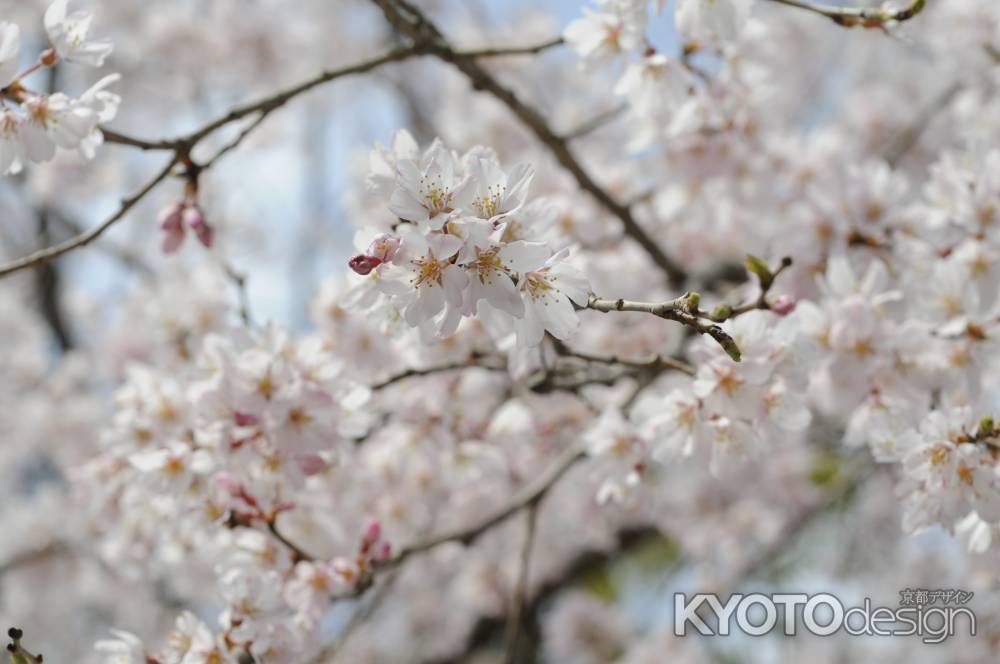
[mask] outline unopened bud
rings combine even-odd
[[[58,59],[58,55],[55,49],[49,48],[41,53],[39,57],[39,62],[43,65],[49,67],[54,65]]]
[[[710,317],[714,320],[724,320],[729,318],[732,314],[732,306],[728,304],[724,303],[718,305],[711,310]]]
[[[210,248],[213,243],[214,234],[213,230],[205,220],[200,208],[196,205],[189,205],[184,212],[184,222],[195,234],[199,240],[206,248]]]
[[[367,525],[362,538],[361,545],[362,552],[367,552],[377,543],[381,536],[381,530],[380,521],[373,519]]]
[[[182,229],[182,214],[184,207],[182,203],[177,202],[165,208],[159,213],[158,220],[161,229],[166,231]]]
[[[773,281],[774,277],[767,263],[763,260],[751,254],[746,254],[745,266],[749,272],[753,273],[758,279],[762,288],[766,290],[770,286]]]
[[[772,311],[783,316],[789,314],[796,308],[797,300],[794,296],[783,294],[777,296],[770,302],[769,306]]]
[[[400,238],[387,234],[380,234],[373,239],[368,248],[366,254],[367,256],[376,258],[383,262],[388,262],[392,260],[400,245]]]
[[[214,480],[217,487],[234,497],[241,498],[245,493],[244,485],[241,480],[229,473],[224,472],[220,472],[215,475]]]
[[[348,263],[349,267],[355,272],[360,275],[368,275],[374,269],[384,261],[375,256],[360,254],[351,258]]]
[[[239,411],[233,411],[233,418],[236,425],[241,427],[258,425],[258,417],[252,414]]]
[[[373,561],[376,563],[382,563],[390,559],[392,551],[391,543],[383,542],[378,548],[376,553],[373,557]]]
[[[323,471],[327,465],[325,460],[318,454],[314,453],[310,453],[299,457],[298,462],[300,470],[307,476],[313,476]]]
[[[161,243],[161,250],[167,254],[174,253],[182,245],[185,235],[185,231],[182,218],[184,210],[184,205],[178,202],[171,205],[161,211],[158,218],[159,225],[164,234]]]

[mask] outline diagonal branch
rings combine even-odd
[[[165,179],[169,176],[174,166],[179,162],[179,155],[175,154],[162,169],[139,190],[130,196],[123,199],[117,211],[99,225],[58,244],[39,250],[21,258],[0,266],[0,278],[22,269],[43,264],[74,249],[84,246],[94,241],[114,224],[125,216],[128,211]]]
[[[379,7],[396,30],[423,48],[426,53],[454,66],[468,78],[474,89],[487,92],[509,108],[536,136],[576,180],[580,188],[588,192],[607,210],[621,221],[625,234],[633,238],[646,252],[655,264],[665,272],[671,284],[676,286],[683,282],[686,276],[684,269],[673,261],[636,220],[630,207],[619,202],[593,179],[570,150],[567,140],[556,133],[537,110],[520,100],[510,88],[502,84],[473,57],[452,48],[437,27],[430,22],[419,9],[404,0],[371,0]]]
[[[592,294],[586,308],[605,313],[616,311],[625,311],[647,313],[668,320],[673,320],[689,327],[700,334],[706,334],[713,338],[734,361],[741,361],[741,352],[734,339],[718,325],[711,321],[703,319],[698,309],[698,298],[696,293],[689,293],[678,298],[658,303],[633,301],[621,299],[613,300],[600,298]]]
[[[423,376],[476,367],[496,371],[506,371],[506,365],[488,361],[488,357],[474,352],[468,357],[461,361],[434,367],[422,368],[409,368],[371,386],[374,392],[411,377]]]
[[[572,447],[567,449],[540,475],[516,493],[510,501],[498,510],[484,519],[470,526],[456,528],[433,535],[404,547],[385,564],[394,568],[401,564],[410,556],[425,552],[447,542],[472,543],[487,531],[504,522],[515,514],[538,503],[572,466],[585,456],[581,448]]]
[[[770,0],[780,4],[816,13],[832,20],[839,25],[846,27],[883,28],[892,23],[902,22],[913,18],[923,10],[926,4],[925,0],[912,0],[908,6],[896,9],[882,7],[872,8],[850,8],[809,2],[802,0]]]
[[[339,68],[326,70],[304,81],[253,101],[241,104],[186,135],[173,139],[150,140],[131,136],[111,129],[101,128],[105,142],[136,148],[145,151],[173,152],[173,156],[168,165],[136,194],[123,200],[120,209],[102,224],[67,241],[38,251],[0,267],[0,277],[25,268],[45,263],[71,250],[89,244],[120,219],[167,176],[177,163],[191,163],[190,154],[195,145],[222,127],[252,115],[256,116],[233,140],[222,148],[204,164],[196,165],[199,169],[208,168],[224,155],[235,148],[273,112],[294,98],[324,83],[347,76],[368,72],[386,64],[425,54],[426,50],[421,43],[406,47],[397,48],[369,60]],[[535,54],[562,44],[562,38],[554,38],[538,44],[519,47],[501,47],[464,51],[456,54],[473,62],[475,58]]]

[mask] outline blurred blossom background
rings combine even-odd
[[[794,302],[900,291],[890,349],[876,344],[827,375],[828,355],[793,356],[812,419],[796,433],[753,425],[763,450],[721,477],[705,463],[654,463],[648,458],[591,454],[548,491],[534,516],[529,574],[519,574],[529,517],[522,511],[467,545],[452,541],[378,578],[373,590],[313,608],[311,637],[295,647],[269,632],[277,646],[254,654],[258,662],[502,662],[589,663],[849,661],[994,662],[1000,650],[996,522],[913,523],[903,465],[869,437],[899,400],[901,431],[943,405],[974,408],[973,423],[998,405],[992,345],[957,359],[939,335],[906,326],[949,282],[934,269],[970,238],[984,247],[974,278],[955,277],[957,294],[980,288],[979,304],[953,303],[965,323],[995,319],[994,227],[943,240],[923,223],[946,205],[942,171],[973,162],[965,151],[996,149],[998,10],[990,0],[929,0],[923,14],[891,30],[845,29],[822,16],[759,0],[731,49],[692,48],[693,84],[710,102],[687,118],[698,137],[665,135],[676,111],[636,113],[615,90],[629,61],[648,49],[682,60],[673,2],[650,12],[643,43],[621,59],[598,66],[563,44],[536,54],[490,58],[487,66],[561,136],[605,118],[570,144],[580,161],[617,200],[634,202],[639,220],[687,271],[708,306],[756,297],[758,283],[741,268],[745,254],[795,258],[773,287]],[[462,155],[479,144],[494,149],[504,169],[523,161],[535,167],[530,196],[550,200],[545,239],[572,247],[596,294],[657,302],[674,296],[637,245],[622,240],[618,221],[579,188],[546,146],[504,106],[436,57],[425,55],[333,81],[287,102],[199,178],[198,203],[215,236],[209,248],[188,237],[176,253],[163,253],[159,214],[184,196],[184,178],[169,177],[96,240],[49,263],[0,278],[0,626],[24,629],[24,645],[50,662],[140,661],[178,635],[197,643],[231,615],[238,583],[217,585],[237,559],[274,554],[265,528],[184,529],[188,513],[163,506],[201,482],[121,499],[123,459],[107,452],[138,430],[156,442],[187,441],[215,393],[188,376],[222,371],[244,342],[286,360],[311,353],[310,339],[337,354],[338,380],[372,387],[403,371],[508,356],[472,318],[451,338],[420,344],[412,330],[379,329],[374,312],[347,312],[348,258],[366,250],[365,227],[389,227],[395,216],[365,185],[371,150],[405,128],[422,148],[438,138]],[[629,423],[664,413],[679,376],[608,378],[574,391],[527,389],[488,367],[394,382],[364,406],[367,442],[310,475],[287,518],[288,534],[319,559],[352,558],[371,518],[395,551],[422,535],[473,522],[510,499],[569,444],[603,445],[627,426],[601,414],[627,410]],[[109,129],[154,141],[184,135],[239,104],[332,69],[368,59],[403,42],[376,6],[363,0],[77,0],[72,6],[94,13],[92,32],[115,44],[102,71],[61,62],[26,79],[32,88],[80,94],[109,71],[122,74],[112,89],[123,101]],[[916,637],[784,636],[675,637],[672,631],[676,592],[831,592],[845,603],[895,607],[906,587],[972,590],[978,630],[929,647]],[[165,154],[107,142],[89,162],[68,151],[0,179],[0,256],[5,262],[73,236],[107,218],[165,163]],[[539,44],[558,36],[591,5],[577,0],[413,0],[459,50]],[[681,325],[651,316],[585,313],[573,347],[604,356],[716,358]],[[0,20],[20,24],[22,69],[46,46],[44,0],[0,0]],[[222,656],[179,646],[156,662],[245,662],[238,647]],[[246,123],[234,123],[198,143],[191,158],[205,160],[236,138]],[[94,650],[111,629],[125,630],[146,644],[135,651]],[[283,549],[284,580],[310,572]],[[787,332],[776,323],[756,339],[777,345]],[[860,329],[868,318],[845,308],[847,326]],[[179,626],[186,611],[208,628]],[[519,375],[547,369],[544,356]]]

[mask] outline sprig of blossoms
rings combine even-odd
[[[404,130],[395,137],[393,150],[375,149],[368,184],[373,191],[390,192],[389,207],[398,220],[389,231],[374,235],[364,252],[349,259],[351,270],[367,278],[356,289],[377,291],[382,297],[353,297],[371,311],[398,312],[410,327],[418,328],[425,337],[452,335],[463,317],[478,316],[498,339],[513,334],[522,348],[538,345],[547,331],[561,340],[570,337],[579,325],[575,307],[585,307],[590,293],[588,280],[575,268],[568,264],[569,250],[555,251],[545,243],[513,238],[513,222],[530,236],[532,207],[526,205],[533,169],[523,164],[504,172],[494,152],[479,145],[460,156],[437,140],[422,153]]]
[[[120,103],[120,97],[106,89],[120,78],[115,74],[105,76],[80,96],[72,97],[62,92],[47,94],[33,90],[25,85],[23,80],[38,69],[52,66],[60,61],[101,67],[113,48],[109,41],[89,39],[89,32],[92,16],[86,12],[68,12],[68,0],[55,0],[46,11],[44,25],[51,46],[40,54],[32,65],[18,73],[21,42],[19,26],[6,22],[0,22],[0,174],[18,173],[26,162],[46,162],[53,158],[57,148],[78,151],[83,158],[91,159],[104,138],[97,126],[113,119]]]

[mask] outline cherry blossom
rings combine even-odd
[[[682,662],[808,660],[996,661],[1000,639],[997,562],[1000,549],[1000,366],[1000,108],[997,83],[1000,13],[996,2],[821,3],[810,0],[584,0],[555,12],[526,3],[364,1],[353,6],[306,0],[275,15],[271,3],[102,2],[95,9],[65,1],[11,4],[0,23],[0,172],[0,255],[0,483],[0,605],[15,660],[213,664],[430,661]],[[832,592],[849,604],[897,607],[910,589],[937,589],[977,615],[976,636],[957,634],[934,646],[916,638],[705,639],[674,634],[675,593]]]

